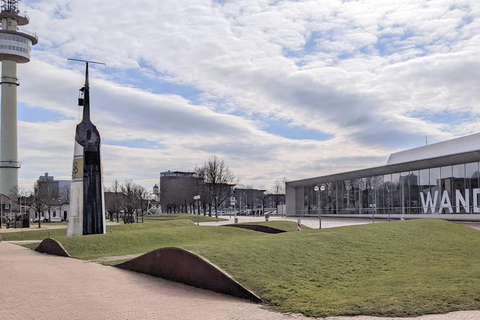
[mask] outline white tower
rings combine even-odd
[[[0,194],[9,195],[18,187],[18,171],[20,164],[18,160],[17,131],[17,87],[19,84],[17,77],[17,63],[26,63],[30,61],[31,47],[39,41],[36,35],[23,31],[19,31],[18,26],[28,25],[30,19],[24,14],[20,14],[18,8],[18,2],[21,0],[2,0],[0,16],[2,24],[0,31],[0,59],[2,63],[1,88],[1,129],[0,136],[1,140],[0,161]]]

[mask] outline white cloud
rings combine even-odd
[[[68,178],[74,129],[78,116],[76,101],[77,91],[83,82],[83,65],[66,62],[68,57],[107,62],[107,67],[92,68],[92,117],[106,143],[103,150],[106,180],[130,178],[149,183],[158,179],[158,172],[169,169],[188,170],[200,164],[212,154],[218,154],[247,183],[268,185],[279,176],[299,178],[382,164],[390,152],[421,145],[426,134],[434,141],[477,131],[479,111],[475,76],[479,70],[479,5],[470,1],[398,2],[374,1],[353,2],[331,1],[230,1],[214,2],[205,0],[157,1],[130,1],[121,5],[113,1],[25,1],[20,4],[22,11],[27,9],[32,22],[25,29],[38,32],[39,40],[29,64],[19,66],[19,101],[39,110],[50,110],[65,116],[57,123],[20,123],[20,153],[24,160],[21,181],[31,183],[36,171],[40,176],[45,170]],[[330,134],[333,138],[323,141],[295,140],[267,133],[270,118]],[[451,123],[424,114],[439,112],[455,115],[467,111],[473,118]],[[132,148],[129,142],[150,141],[151,148]],[[191,96],[190,91],[198,91],[198,96]]]

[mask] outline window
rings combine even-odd
[[[465,166],[465,185],[467,190],[468,188],[469,192],[470,203],[469,213],[474,213],[473,206],[474,201],[473,196],[473,189],[475,189],[479,187],[478,179],[480,175],[479,170],[478,164],[479,163],[476,162],[472,163],[467,163]]]
[[[453,179],[453,177],[452,166],[441,167],[441,193],[439,193],[439,197],[441,202],[442,208],[441,212],[439,213],[453,213],[453,211],[451,207],[452,203],[451,201],[452,197]],[[444,198],[444,194],[445,190],[446,192],[447,197]],[[444,202],[442,202],[442,199],[444,199]],[[450,203],[447,202],[450,200]],[[448,207],[444,206],[448,205]]]

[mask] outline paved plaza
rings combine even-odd
[[[2,241],[0,245],[0,319],[11,320],[22,319],[106,319],[219,319],[244,320],[251,319],[312,319],[297,315],[274,313],[260,305],[153,277],[95,263],[74,259],[41,254],[13,243]],[[441,315],[429,315],[416,318],[400,318],[406,320],[469,320],[480,319],[480,311],[465,311]],[[363,317],[333,317],[328,320],[386,320],[394,318]],[[329,222],[338,226],[341,222]],[[308,224],[312,224],[319,221],[311,220]]]

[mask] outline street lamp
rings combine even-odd
[[[197,200],[197,207],[199,214],[197,215],[200,215],[200,211],[198,210],[200,210],[199,203],[200,195],[196,195],[192,198],[195,200]],[[199,217],[197,217],[197,227],[199,224]]]
[[[324,191],[326,187],[322,186],[319,188],[317,185],[316,187],[315,185],[314,190],[317,194],[317,205],[318,211],[319,225],[319,229],[321,229],[322,228],[321,223],[321,210],[320,195],[319,190]]]

